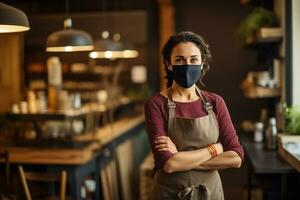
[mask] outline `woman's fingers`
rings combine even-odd
[[[155,145],[155,148],[159,148],[157,149],[164,148],[168,148],[170,146],[166,143],[162,143],[164,144]]]
[[[171,139],[167,136],[159,136],[155,139],[164,139],[169,140]]]
[[[169,141],[172,142],[170,138],[167,136],[158,136],[155,141],[156,143],[159,142]]]
[[[156,139],[155,142],[156,144],[163,143],[167,143],[169,141],[167,139],[163,138],[161,139]]]
[[[159,150],[157,151],[169,151],[173,153],[176,153],[177,151],[177,149],[175,145],[172,141],[168,136],[160,136],[156,138],[155,143],[155,148]]]
[[[158,149],[158,151],[170,151],[170,149],[168,148],[160,148],[162,149]]]

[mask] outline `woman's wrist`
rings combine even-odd
[[[223,153],[223,147],[221,143],[214,143],[216,144],[211,144],[207,146],[207,148],[210,154],[211,154],[211,158],[215,157],[220,154]]]
[[[214,144],[210,144],[212,145],[208,145],[207,148],[211,156],[211,158],[213,158],[217,156],[218,154],[216,147],[215,148]]]

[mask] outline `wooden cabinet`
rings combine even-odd
[[[0,53],[1,57],[0,62],[0,113],[6,112],[10,110],[12,103],[20,101],[21,94],[22,72],[22,67],[21,69],[23,58],[23,33],[16,33],[14,34],[0,34]]]

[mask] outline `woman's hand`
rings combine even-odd
[[[160,136],[156,138],[155,143],[155,148],[159,149],[157,150],[160,151],[169,151],[174,154],[178,152],[176,145],[172,142],[170,138],[166,136]]]

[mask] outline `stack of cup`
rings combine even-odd
[[[36,96],[34,92],[32,91],[28,91],[27,96],[28,107],[29,113],[37,113],[37,105]]]
[[[61,90],[59,93],[58,103],[59,109],[60,110],[64,111],[69,110],[71,106],[71,102],[67,91],[65,90]]]
[[[40,91],[37,93],[38,99],[38,111],[41,113],[43,113],[47,111],[47,100],[45,94],[45,92],[44,91]]]
[[[21,101],[19,106],[20,108],[20,113],[25,114],[29,113],[28,112],[28,105],[27,101]]]
[[[48,89],[48,108],[53,111],[53,110],[57,110],[58,108],[58,95],[59,97],[58,93],[59,91],[57,87],[53,86],[49,86]]]

